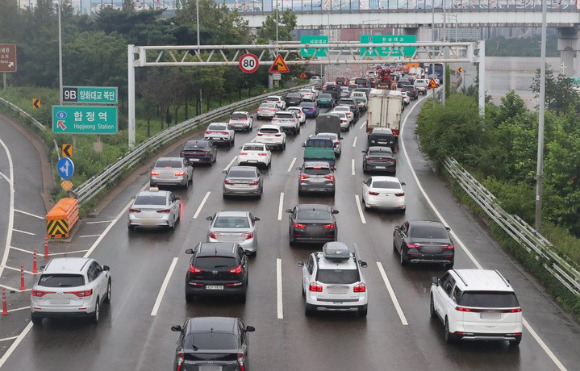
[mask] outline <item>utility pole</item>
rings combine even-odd
[[[543,171],[543,158],[544,136],[544,124],[545,102],[545,89],[546,67],[546,15],[547,11],[546,2],[542,1],[542,18],[541,41],[541,61],[540,84],[539,120],[538,135],[537,168],[536,204],[535,207],[535,231],[540,232],[542,221],[542,193]]]

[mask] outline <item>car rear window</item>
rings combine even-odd
[[[332,95],[328,94],[322,94],[318,97],[321,98],[328,99],[332,98]]]
[[[166,205],[166,197],[164,196],[160,196],[140,195],[142,196],[137,196],[134,203],[136,205],[146,205],[161,206]]]
[[[199,268],[203,270],[204,269],[208,269],[225,268],[229,269],[237,267],[238,263],[235,257],[221,256],[200,256],[195,259],[194,265]]]
[[[331,173],[332,172],[329,168],[315,167],[308,167],[303,170],[304,173],[308,175],[326,175]]]
[[[263,151],[265,150],[263,145],[247,144],[245,145],[244,145],[242,150],[245,151]]]
[[[233,113],[231,117],[231,119],[237,120],[242,119],[247,119],[247,116],[245,114],[239,113]]]
[[[496,308],[508,308],[519,307],[519,303],[514,292],[476,291],[463,291],[458,298],[458,304],[464,306],[473,307]]]
[[[216,228],[249,228],[249,220],[245,217],[223,216],[221,216],[216,218],[213,226]]]
[[[376,133],[372,133],[371,136],[374,139],[389,139],[393,138],[393,135],[391,134]]]
[[[443,227],[427,226],[422,226],[418,227],[412,227],[410,231],[410,237],[417,238],[427,238],[440,239],[444,239],[448,238],[447,232]]]
[[[320,139],[308,139],[306,143],[306,147],[327,148],[333,148],[333,145],[332,140],[319,138]]]
[[[179,160],[158,160],[155,165],[155,167],[160,167],[167,168],[165,167],[172,168],[180,168],[183,166],[183,162]]]
[[[210,333],[198,333],[190,334],[186,336],[184,344],[186,348],[192,349],[194,346],[201,352],[209,350],[213,351],[216,350],[237,350],[238,348],[236,335],[225,333],[212,332]],[[205,354],[196,352],[191,355],[195,357],[194,359],[213,360],[235,360],[237,355],[236,353],[231,354],[217,353],[213,353]]]
[[[185,150],[189,150],[202,148],[206,148],[208,147],[208,143],[206,142],[202,142],[197,141],[193,142],[187,142],[185,146],[184,147]]]
[[[277,106],[273,103],[268,103],[266,104],[262,104],[261,103],[260,108],[274,108]]]
[[[305,210],[303,211],[299,211],[297,214],[297,219],[306,220],[330,220],[330,217],[329,212],[322,210]]]
[[[233,169],[228,172],[227,177],[239,177],[243,178],[256,177],[256,175],[255,171],[249,170],[239,170]]]
[[[317,273],[317,281],[328,284],[350,284],[355,283],[360,281],[359,272],[355,269],[347,269],[343,270],[339,269],[320,269]]]
[[[375,156],[384,156],[382,157],[392,156],[392,152],[388,151],[373,150],[369,150],[368,153],[368,155]]]
[[[268,101],[273,102],[278,102],[280,99],[276,97],[269,97],[265,99]]]
[[[208,130],[227,130],[227,125],[217,124],[212,124],[208,126]]]
[[[374,181],[372,184],[372,188],[395,189],[400,189],[400,183],[392,181]]]
[[[261,133],[268,133],[266,134],[278,133],[280,132],[279,129],[275,128],[262,128],[258,131]]]
[[[290,98],[301,98],[301,94],[299,93],[290,93],[285,97]]]
[[[77,274],[43,274],[40,278],[38,284],[42,286],[49,287],[75,287],[84,285],[84,276]]]
[[[277,118],[279,118],[290,119],[295,117],[290,113],[281,113],[279,112],[275,114],[276,119]]]

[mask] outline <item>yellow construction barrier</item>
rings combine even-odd
[[[57,204],[46,214],[47,230],[47,235],[52,239],[69,238],[70,234],[70,231],[78,220],[78,201],[73,198],[63,198],[57,202]]]

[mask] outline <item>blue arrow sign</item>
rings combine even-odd
[[[73,162],[70,158],[64,157],[58,161],[57,165],[57,169],[60,176],[65,180],[71,178],[74,172],[74,164]]]

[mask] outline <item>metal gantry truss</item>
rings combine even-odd
[[[247,53],[255,54],[261,66],[272,66],[277,55],[281,55],[287,65],[309,65],[370,64],[400,62],[435,63],[480,63],[479,74],[479,97],[480,113],[483,113],[485,94],[484,74],[485,46],[484,41],[474,42],[365,43],[353,42],[331,42],[324,44],[302,44],[298,42],[281,42],[277,44],[249,45],[188,45],[142,46],[128,45],[128,138],[130,150],[135,147],[135,67],[187,67],[238,66],[240,57]],[[412,55],[403,57],[403,48],[416,48]],[[304,58],[303,54],[312,56]],[[304,53],[304,48],[309,51]]]

